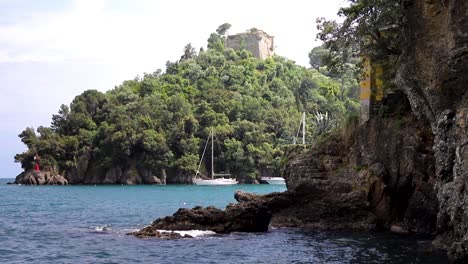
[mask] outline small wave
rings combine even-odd
[[[112,231],[112,229],[110,225],[102,225],[104,226],[99,226],[91,227],[89,228],[96,232],[107,232]]]
[[[188,235],[192,237],[196,237],[209,236],[215,235],[217,234],[213,231],[199,230],[188,230],[182,231],[176,230],[172,231],[164,230],[156,230],[159,232],[163,232],[161,233],[168,232],[173,232],[181,235],[182,236]]]

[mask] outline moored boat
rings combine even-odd
[[[208,137],[202,156],[200,160],[198,168],[195,176],[194,176],[192,180],[193,184],[200,185],[231,185],[238,184],[238,180],[231,178],[226,178],[223,176],[231,176],[228,174],[223,174],[215,175],[214,170],[214,163],[213,146],[214,134],[212,129]],[[211,172],[211,178],[205,177],[204,178],[200,172],[200,169],[206,149],[207,148],[210,137],[211,137]],[[214,177],[218,176],[218,178]]]
[[[286,183],[285,184],[285,179],[281,177],[262,177],[261,180],[267,182],[269,184],[285,185]]]

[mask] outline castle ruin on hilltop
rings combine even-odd
[[[262,59],[266,59],[274,54],[274,37],[269,35],[265,32],[261,30],[256,29],[252,29],[247,32],[234,35],[230,35],[227,37],[226,46],[235,50],[242,50],[244,49],[251,52],[253,56]]]

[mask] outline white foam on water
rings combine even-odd
[[[139,231],[141,229],[122,229],[121,232],[127,233],[131,233]]]
[[[215,235],[216,234],[214,231],[200,230],[188,230],[182,231],[176,230],[172,231],[168,230],[157,230],[158,232],[167,233],[173,232],[181,235],[182,236],[188,235],[194,237],[198,237]]]
[[[109,225],[105,225],[103,226],[99,226],[91,227],[91,229],[92,229],[96,232],[105,232],[112,231],[112,229]]]

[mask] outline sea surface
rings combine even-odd
[[[234,201],[233,194],[238,189],[259,194],[284,191],[285,186],[263,185],[242,185],[218,187],[208,186],[175,185],[159,186],[28,186],[6,185],[11,179],[0,179],[0,263],[178,263],[406,263],[448,263],[444,256],[431,254],[421,250],[429,241],[421,238],[403,238],[386,233],[349,233],[317,232],[286,228],[272,228],[268,233],[236,233],[227,235],[203,236],[192,239],[169,240],[147,239],[139,239],[125,234],[150,224],[156,218],[171,215],[180,207],[206,206],[211,205],[221,208]]]

